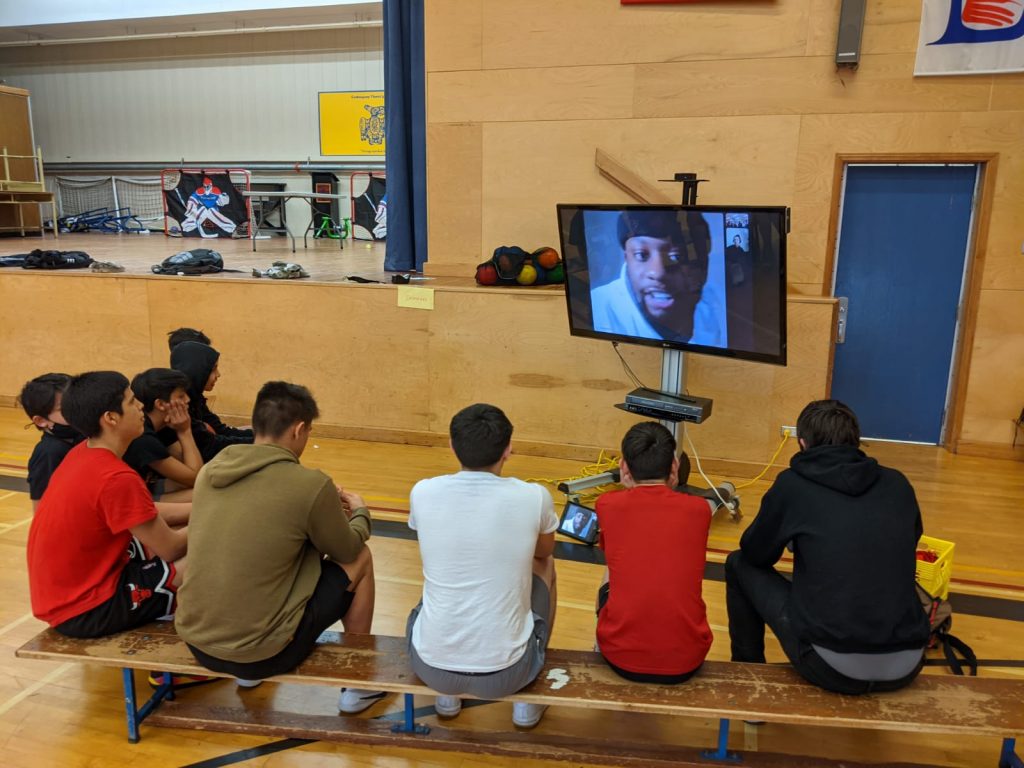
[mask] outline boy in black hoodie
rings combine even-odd
[[[732,660],[764,663],[765,623],[771,627],[796,671],[810,682],[836,693],[853,694],[900,689],[913,681],[921,669],[930,627],[915,590],[915,549],[922,530],[921,516],[912,486],[900,472],[882,466],[859,450],[860,428],[853,412],[838,400],[813,401],[802,411],[796,426],[801,449],[764,496],[759,513],[740,539],[740,549],[729,554],[725,568]],[[791,582],[773,568],[791,541],[794,567]]]
[[[172,368],[186,374],[191,382],[188,389],[190,413],[193,419],[192,430],[204,463],[208,462],[229,444],[253,443],[253,433],[251,429],[233,428],[223,423],[219,417],[210,410],[204,393],[212,390],[220,376],[218,365],[220,353],[207,344],[191,341],[184,341],[171,348],[170,364]]]

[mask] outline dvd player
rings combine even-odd
[[[668,418],[675,421],[680,420],[700,424],[712,414],[712,400],[707,398],[671,394],[639,387],[626,395],[624,406],[628,411],[658,418]]]

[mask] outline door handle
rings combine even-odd
[[[845,336],[847,328],[848,316],[848,297],[838,297],[838,310],[836,336],[836,344],[841,344],[845,342]]]

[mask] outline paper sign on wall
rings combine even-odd
[[[434,310],[434,290],[430,288],[407,286],[398,286],[398,306],[403,307],[430,310]]]

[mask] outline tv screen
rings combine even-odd
[[[777,207],[631,205],[627,206],[559,204],[557,208],[566,278],[566,294],[571,334],[784,365],[786,361],[786,314],[785,309],[787,208]]]

